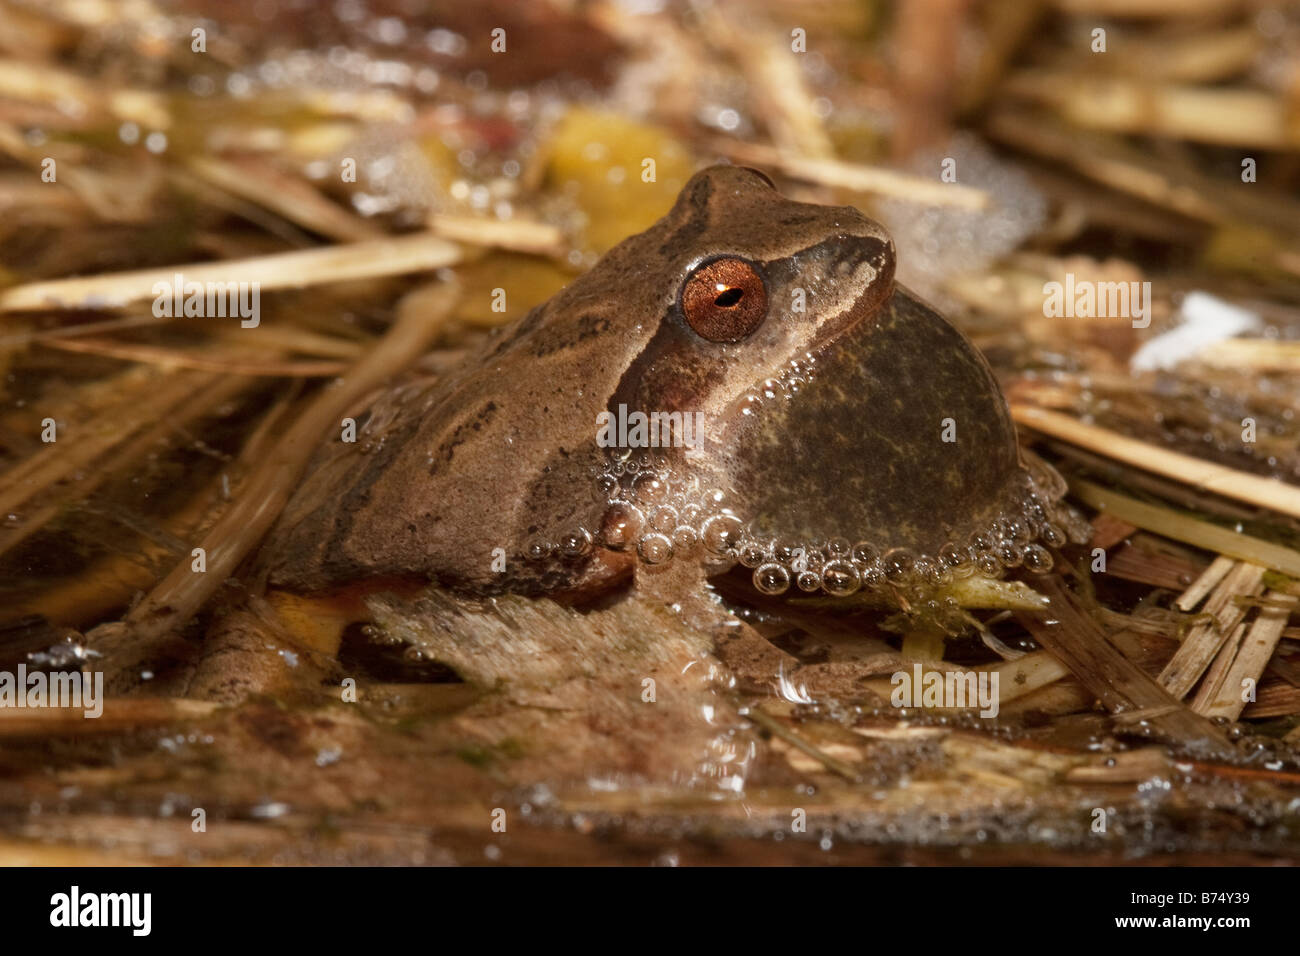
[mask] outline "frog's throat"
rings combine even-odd
[[[836,537],[865,538],[928,553],[985,525],[1023,495],[1024,473],[1008,408],[987,362],[958,330],[900,286],[887,302],[817,355],[811,371],[793,388],[768,398],[733,426],[725,444],[734,451],[725,466],[739,505],[758,533],[812,540]]]
[[[820,591],[838,598],[863,590],[909,595],[908,600],[929,600],[935,587],[975,572],[992,578],[1019,566],[1040,574],[1050,570],[1056,561],[1049,549],[1064,544],[1071,521],[1059,506],[1060,478],[1018,470],[1008,484],[1005,507],[986,520],[973,522],[967,535],[946,542],[933,552],[909,547],[876,528],[870,536],[773,534],[748,516],[733,491],[710,470],[695,471],[677,462],[642,456],[610,462],[605,490],[611,497],[599,539],[600,546],[631,557],[650,574],[683,562],[711,574],[725,571],[738,563],[750,569],[754,588],[765,595]]]

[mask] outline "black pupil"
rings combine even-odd
[[[730,288],[718,295],[715,299],[715,305],[722,307],[730,307],[736,305],[743,297],[743,290],[736,288]]]

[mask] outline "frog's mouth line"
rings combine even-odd
[[[814,355],[835,344],[845,335],[853,331],[876,315],[895,293],[898,288],[894,279],[894,259],[892,242],[874,237],[853,236],[840,238],[842,252],[826,263],[827,272],[846,267],[855,275],[862,266],[869,266],[874,273],[862,284],[862,292],[845,312],[833,319],[825,321],[809,345]]]

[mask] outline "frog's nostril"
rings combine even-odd
[[[731,307],[737,305],[743,297],[744,293],[742,289],[736,288],[732,288],[724,291],[715,298],[714,304],[720,307]]]

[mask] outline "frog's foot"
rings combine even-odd
[[[715,655],[735,678],[735,686],[746,693],[761,692],[774,686],[775,674],[791,672],[799,662],[791,655],[772,644],[731,610],[708,582],[703,566],[689,562],[674,562],[661,568],[637,564],[634,589],[638,599],[667,607],[689,626],[709,636],[713,642]]]
[[[331,657],[337,650],[337,642],[313,640],[314,636],[298,633],[293,619],[286,620],[281,608],[264,598],[252,597],[247,603],[234,608],[214,622],[204,640],[202,653],[193,668],[183,691],[186,697],[224,703],[235,703],[261,693],[282,699],[316,699],[323,683],[338,668]]]
[[[709,584],[703,566],[689,561],[675,561],[664,565],[652,566],[639,562],[635,565],[633,591],[635,598],[649,603],[666,607],[688,626],[717,640],[742,623]]]

